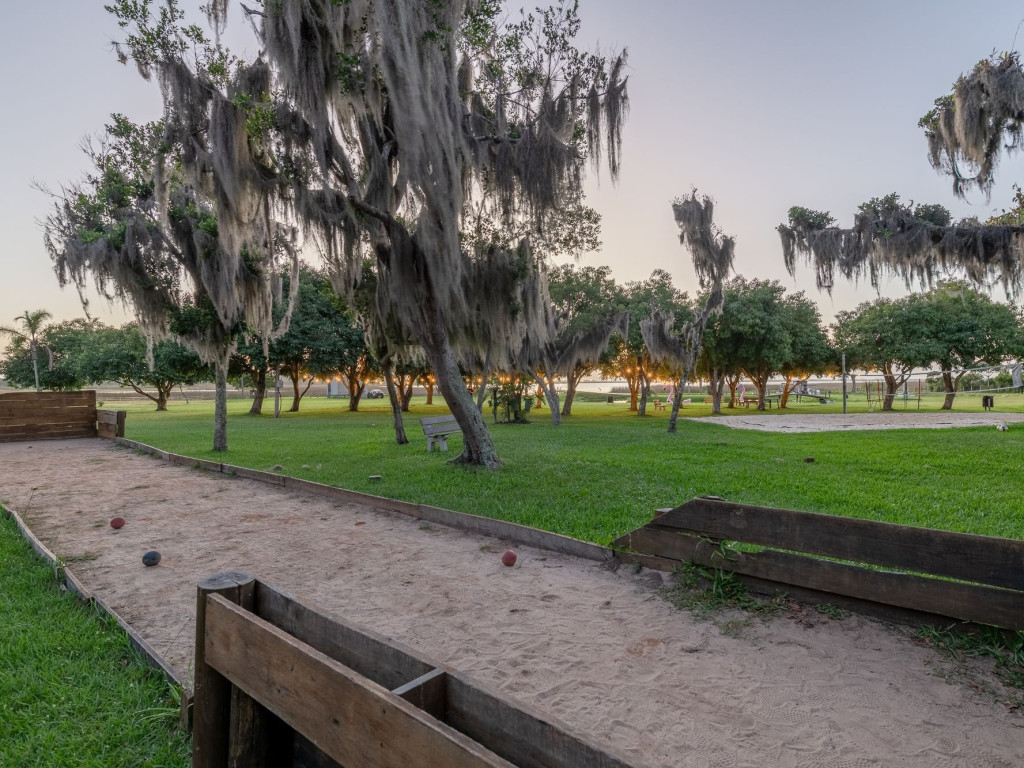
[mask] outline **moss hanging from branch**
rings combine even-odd
[[[851,229],[835,227],[829,214],[798,207],[790,208],[789,223],[778,226],[786,267],[794,275],[797,262],[801,256],[815,269],[818,288],[831,291],[837,273],[845,278],[857,280],[866,277],[877,290],[882,276],[892,275],[901,278],[909,288],[916,284],[929,288],[940,280],[960,273],[978,285],[1001,283],[1009,296],[1019,292],[1022,284],[1022,259],[1024,255],[1024,227],[982,225],[974,218],[952,223],[949,213],[943,206],[903,204],[897,195],[891,194],[862,204]]]
[[[734,239],[723,234],[713,221],[714,203],[709,197],[699,198],[695,189],[689,197],[678,200],[673,204],[674,217],[680,229],[680,242],[688,247],[701,288],[709,291],[706,300],[693,319],[678,330],[673,329],[675,318],[655,311],[652,316],[641,321],[641,332],[653,361],[666,363],[681,370],[681,377],[684,382],[694,367],[708,319],[721,313],[724,299],[724,284],[732,268],[735,250]]]

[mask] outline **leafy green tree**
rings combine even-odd
[[[685,294],[674,287],[671,275],[664,270],[656,269],[647,280],[629,282],[624,287],[619,301],[626,306],[631,320],[626,338],[613,338],[610,353],[602,358],[601,369],[604,374],[625,378],[630,391],[630,410],[645,416],[652,383],[656,378],[671,375],[671,367],[654,361],[644,340],[640,326],[639,318],[649,318],[657,312],[664,316],[672,315],[675,323],[681,325],[693,316],[693,310]]]
[[[627,317],[609,267],[577,267],[571,264],[553,268],[549,274],[549,291],[556,320],[556,333],[534,378],[546,394],[551,412],[552,423],[558,424],[561,416],[570,415],[574,396],[581,378],[595,366],[603,353],[607,351],[610,336],[617,332],[625,336]],[[560,411],[554,380],[557,376],[564,376],[567,382],[565,398]]]
[[[726,235],[713,223],[714,202],[708,197],[699,198],[694,189],[689,197],[677,199],[673,204],[674,217],[680,229],[680,242],[689,247],[700,286],[706,293],[702,300],[691,309],[688,305],[685,318],[680,318],[674,311],[667,315],[660,308],[655,308],[651,316],[640,321],[642,336],[652,358],[661,362],[669,368],[674,391],[668,425],[668,433],[676,433],[678,415],[682,401],[683,386],[694,371],[709,318],[721,315],[724,299],[724,283],[732,269],[735,247],[735,239]]]
[[[495,354],[513,355],[509,334],[542,346],[546,341],[542,271],[525,239],[508,251],[498,237],[478,248],[466,247],[462,239],[474,214],[514,232],[516,223],[532,222],[534,232],[559,225],[559,213],[580,202],[585,165],[606,156],[613,177],[618,174],[622,125],[627,104],[622,55],[611,60],[577,51],[572,42],[580,27],[576,2],[563,2],[507,23],[499,2],[339,2],[265,3],[250,16],[261,37],[261,56],[251,63],[194,54],[196,32],[174,15],[178,3],[166,0],[171,19],[153,13],[151,0],[117,0],[111,7],[129,31],[124,52],[144,71],[156,71],[165,89],[167,132],[202,148],[181,158],[182,167],[195,181],[215,188],[230,205],[217,207],[218,231],[245,243],[265,242],[271,238],[254,210],[292,211],[303,231],[326,245],[326,256],[337,274],[356,277],[368,242],[380,271],[375,307],[400,323],[399,344],[411,336],[425,352],[444,397],[463,430],[465,448],[457,461],[494,467],[499,463],[487,425],[461,380],[456,351],[490,347]],[[213,0],[208,12],[219,29],[227,21],[228,0]],[[230,76],[217,81],[215,64]]]
[[[925,294],[913,297],[920,323],[916,329],[933,348],[932,359],[940,368],[945,397],[942,409],[950,410],[964,377],[971,368],[988,365],[996,365],[1024,354],[1024,337],[1019,316],[1010,306],[996,302],[964,282],[949,282],[942,284]]]
[[[908,381],[915,368],[927,367],[935,358],[935,350],[923,331],[925,319],[922,315],[920,301],[913,296],[895,300],[881,298],[874,301],[863,303],[851,311],[838,312],[832,328],[832,334],[837,351],[845,352],[848,367],[881,373],[886,390],[882,400],[882,410],[890,411],[899,388]]]
[[[88,382],[81,374],[79,366],[83,351],[94,328],[93,322],[83,319],[76,319],[44,327],[36,336],[36,354],[33,356],[29,336],[16,336],[8,346],[6,359],[0,362],[0,372],[10,385],[21,388],[33,388],[54,391],[71,391],[80,389]],[[38,364],[38,350],[45,350],[47,362],[41,369]]]
[[[195,352],[170,340],[152,342],[152,367],[148,358],[147,347],[149,343],[136,323],[129,323],[120,328],[98,327],[89,335],[83,347],[78,366],[82,378],[89,383],[114,382],[131,389],[153,401],[158,411],[167,411],[167,401],[175,386],[190,385],[211,379],[210,367],[203,363]]]
[[[705,353],[711,367],[724,373],[730,372],[741,373],[752,381],[758,392],[758,409],[764,409],[768,380],[792,359],[793,346],[785,315],[785,289],[777,281],[749,280],[738,276],[729,281],[725,288],[722,314],[710,322],[704,338]]]
[[[43,308],[32,311],[27,311],[23,314],[14,318],[19,326],[0,326],[0,335],[10,336],[13,343],[20,345],[23,343],[27,344],[33,369],[35,387],[37,392],[41,391],[38,367],[38,354],[41,337],[47,321],[52,318],[52,314]]]
[[[328,378],[340,375],[355,362],[365,348],[350,314],[345,311],[328,278],[321,272],[306,268],[300,274],[298,291],[287,332],[271,340],[269,344],[270,363],[291,380],[294,397],[289,411],[298,412],[301,399],[317,377]],[[284,276],[285,288],[289,286],[289,278]],[[308,382],[302,387],[302,380]]]
[[[780,367],[778,371],[785,379],[779,403],[781,409],[787,407],[788,399],[800,382],[813,375],[819,375],[837,367],[835,351],[821,322],[820,313],[816,304],[805,296],[802,291],[785,297],[783,304],[783,325],[790,338],[790,356]]]

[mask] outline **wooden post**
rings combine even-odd
[[[252,609],[255,592],[255,578],[249,574],[235,571],[226,571],[207,577],[198,583],[197,596],[195,661],[193,694],[193,739],[192,768],[227,768],[231,717],[232,687],[229,681],[206,664],[205,640],[206,634],[206,595],[218,594],[246,609]]]

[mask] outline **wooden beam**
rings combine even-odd
[[[743,505],[717,500],[698,498],[657,517],[654,525],[718,539],[741,542],[963,580],[1024,591],[1024,541],[1020,541],[926,529],[852,518]]]
[[[394,694],[254,615],[243,610],[216,594],[207,597],[205,662],[301,733],[312,740],[332,759],[345,766],[369,768],[512,768],[510,764],[468,737],[444,725]]]
[[[1016,590],[999,589],[908,574],[882,571],[776,551],[746,552],[724,549],[715,542],[651,524],[619,539],[616,544],[647,555],[679,562],[689,562],[778,583],[782,591],[789,585],[945,616],[956,619],[993,625],[1015,630],[1024,628],[1024,593]]]
[[[194,666],[193,713],[193,739],[192,768],[228,768],[231,702],[232,695],[230,682],[207,661],[206,637],[208,633],[210,598],[215,596],[222,600],[224,595],[234,603],[252,604],[256,580],[248,573],[228,571],[210,576],[199,582],[197,589],[196,640]]]
[[[306,606],[263,582],[257,582],[255,608],[256,615],[327,656],[387,689],[392,690],[433,671],[438,665],[428,660],[422,659],[401,645],[368,630],[356,627],[339,618],[324,614]]]
[[[423,710],[442,722],[446,722],[446,703],[447,679],[446,672],[440,668],[435,668],[429,672],[391,691],[397,696],[411,703],[418,708]]]
[[[549,717],[524,705],[504,700],[457,673],[449,672],[447,679],[447,715],[449,724],[522,768],[640,768],[641,764],[620,754],[610,746],[597,746],[564,725],[553,726]]]

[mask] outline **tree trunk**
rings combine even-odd
[[[950,410],[952,409],[955,396],[958,389],[959,377],[954,381],[952,374],[949,370],[943,370],[942,377],[945,393],[945,398],[941,410]],[[944,369],[949,366],[943,365]]]
[[[567,377],[567,389],[562,407],[562,415],[565,416],[571,415],[571,409],[578,386],[586,372],[586,370],[578,366],[571,371]]]
[[[293,388],[293,399],[288,412],[298,412],[300,400],[302,395],[300,393],[300,376],[298,371],[296,371],[290,375]]]
[[[34,374],[35,388],[37,393],[41,392],[38,368],[38,345],[33,339],[30,343],[30,351]]]
[[[728,408],[732,409],[735,408],[736,398],[736,389],[739,383],[739,375],[730,375],[726,376],[730,394]]]
[[[724,374],[717,368],[712,368],[709,377],[709,392],[712,397],[712,415],[721,415],[721,410],[725,378]]]
[[[433,382],[428,382],[426,385],[426,405],[433,405],[433,398],[434,386]]]
[[[883,374],[883,378],[886,386],[886,391],[883,398],[882,411],[892,411],[894,399],[900,382],[892,374]]]
[[[638,376],[639,402],[637,408],[637,412],[638,416],[646,416],[646,405],[650,395],[650,382],[647,376],[646,371],[640,364],[639,358],[638,361]]]
[[[499,468],[500,462],[492,438],[481,413],[465,385],[440,314],[436,308],[430,307],[424,309],[425,321],[418,335],[435,375],[439,389],[463,433],[464,447],[462,453],[452,462],[482,466],[493,469]]]
[[[676,424],[683,397],[683,384],[686,378],[685,371],[680,380],[674,383],[674,396],[672,400],[672,406],[669,419],[668,430],[669,434],[675,434],[677,430]]]
[[[167,411],[167,403],[173,383],[165,388],[157,386],[156,411]]]
[[[779,407],[782,409],[786,408],[795,377],[795,376],[786,375],[780,398]]]
[[[415,376],[410,373],[407,383],[400,393],[401,407],[401,412],[409,412],[411,400],[413,393],[413,387],[415,380]]]
[[[481,378],[481,382],[476,393],[476,409],[482,413],[487,394],[487,373],[485,372]]]
[[[397,444],[402,445],[408,444],[409,441],[405,433],[402,415],[403,407],[403,403],[395,383],[392,367],[389,363],[384,363],[384,375],[392,411],[395,436]]]
[[[561,411],[559,405],[559,399],[554,380],[534,373],[533,376],[548,400],[551,421],[552,425],[558,426],[561,422]]]
[[[217,452],[224,452],[228,451],[227,436],[227,382],[228,366],[230,354],[225,353],[220,356],[215,364],[215,410],[213,450]]]
[[[267,371],[264,367],[255,373],[254,382],[254,397],[252,405],[248,414],[257,415],[261,415],[267,387],[266,378]]]
[[[365,383],[362,379],[358,363],[343,372],[343,378],[349,391],[349,398],[348,411],[353,412],[358,411],[358,406],[365,388]]]

